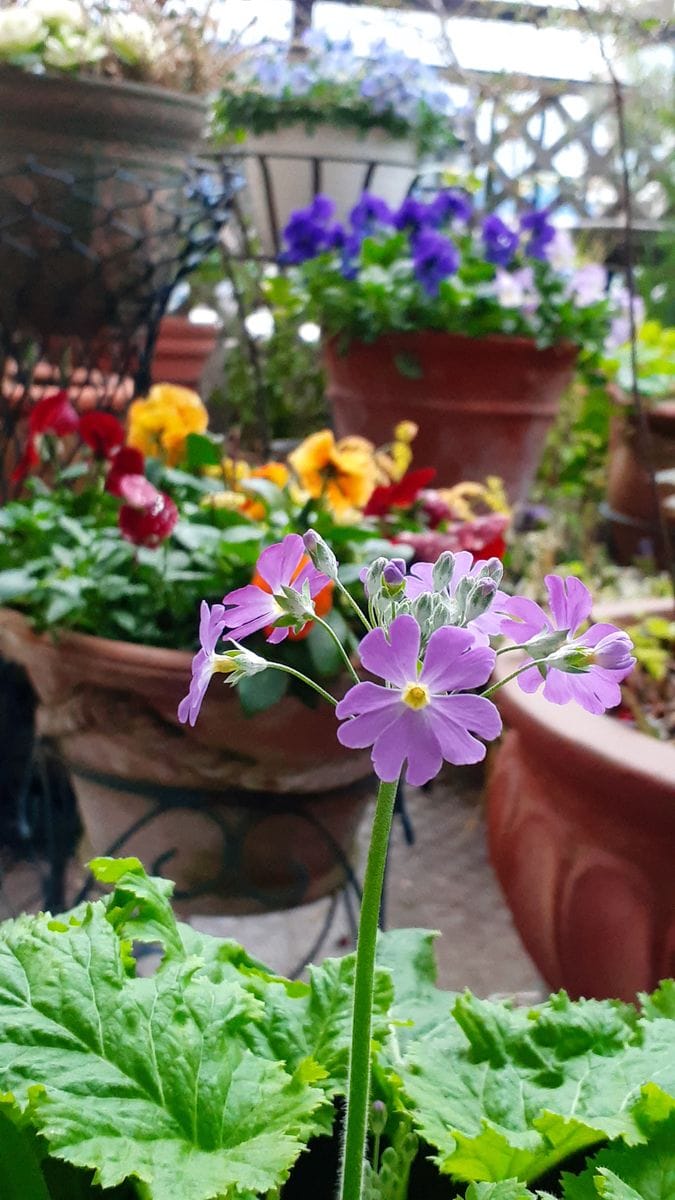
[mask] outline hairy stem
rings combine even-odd
[[[398,781],[388,783],[380,781],[363,886],[356,956],[351,1047],[347,1093],[346,1128],[341,1177],[340,1200],[362,1200],[364,1166],[367,1137],[371,1066],[371,1038],[376,946],[380,908],[391,827]]]
[[[330,703],[333,707],[337,706],[338,701],[329,693],[318,684],[302,673],[287,665],[267,660],[269,668],[280,671],[292,676],[314,690],[325,700]]]
[[[336,645],[345,664],[351,676],[355,683],[359,683],[360,679],[349,657],[336,632],[327,621],[316,615],[312,619],[326,630]]]

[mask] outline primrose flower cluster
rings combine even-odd
[[[421,151],[444,148],[455,143],[449,122],[457,111],[436,70],[379,40],[372,44],[365,55],[358,55],[350,37],[334,41],[318,30],[310,29],[301,37],[302,54],[287,55],[276,42],[263,41],[236,70],[221,93],[218,112],[223,125],[230,128],[244,127],[260,133],[300,119],[315,124],[321,120],[364,128],[385,127],[395,137],[416,136]]]
[[[335,205],[329,196],[318,194],[308,208],[293,213],[286,227],[282,263],[295,268],[293,280],[307,306],[308,316],[322,326],[324,333],[370,340],[385,332],[430,329],[481,335],[496,333],[535,336],[541,342],[571,341],[596,353],[607,336],[610,309],[605,268],[595,263],[577,265],[570,233],[555,226],[550,209],[525,211],[512,222],[494,213],[480,216],[468,191],[446,188],[427,200],[409,197],[395,210],[378,196],[364,192],[344,225],[334,220]]]
[[[219,605],[201,604],[200,649],[194,658],[189,692],[178,708],[179,721],[195,724],[213,674],[224,674],[230,684],[267,669],[289,671],[288,667],[252,653],[241,643],[250,635],[264,629],[268,642],[275,645],[320,617],[318,599],[330,586],[341,590],[366,630],[358,648],[359,662],[370,678],[362,681],[343,646],[343,657],[354,683],[339,702],[309,677],[302,680],[336,706],[338,740],[349,749],[371,748],[375,773],[384,784],[397,781],[404,770],[407,782],[419,787],[435,777],[444,761],[458,765],[480,762],[486,754],[485,744],[500,735],[501,720],[491,697],[499,685],[487,686],[499,652],[491,643],[502,636],[515,639],[521,657],[513,674],[527,693],[542,687],[545,698],[559,705],[573,700],[593,714],[620,703],[620,683],[635,665],[629,636],[613,626],[600,623],[583,631],[591,612],[591,593],[577,578],[547,577],[550,615],[531,599],[509,596],[501,590],[502,564],[495,558],[474,562],[470,552],[443,553],[435,563],[416,563],[409,572],[403,559],[378,558],[361,573],[367,603],[363,611],[341,582],[336,556],[314,529],[301,537],[294,533],[262,551],[253,583],[227,594]],[[215,649],[223,638],[223,651]]]

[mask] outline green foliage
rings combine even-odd
[[[313,966],[307,982],[290,982],[270,972],[237,945],[175,922],[166,881],[148,878],[136,859],[95,861],[94,873],[112,889],[109,895],[54,921],[49,915],[25,916],[0,926],[0,1185],[7,1200],[91,1200],[100,1195],[122,1200],[247,1200],[276,1194],[311,1139],[331,1131],[345,1083],[350,1032],[354,955]],[[547,1184],[567,1200],[672,1200],[675,1166],[675,1018],[668,982],[638,1008],[617,1002],[571,1001],[562,993],[530,1010],[444,993],[436,987],[431,934],[405,930],[381,936],[374,1006],[374,1093],[385,1099],[385,1127],[368,1178],[372,1200],[406,1200],[409,1167],[423,1142],[455,1190],[467,1182],[466,1200],[545,1200],[530,1188],[546,1173]],[[131,948],[138,940],[160,944],[164,956],[153,976],[138,977]]]
[[[663,399],[672,398],[675,393],[675,328],[665,328],[656,320],[648,320],[641,325],[637,333],[636,348],[637,382],[640,395],[653,402]],[[626,343],[615,350],[603,363],[603,369],[629,397],[632,390],[632,356],[630,343]]]

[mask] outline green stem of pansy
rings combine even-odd
[[[338,701],[329,693],[318,684],[302,673],[287,665],[267,660],[268,668],[277,670],[292,676],[308,686],[333,706],[337,706]]]
[[[334,581],[339,590],[348,602],[363,625],[369,631],[374,627],[367,618],[356,601],[342,582],[338,578]]]
[[[389,841],[398,781],[388,783],[380,781],[363,885],[355,966],[351,1047],[347,1091],[346,1126],[342,1165],[340,1193],[341,1200],[362,1200],[364,1168],[367,1137],[371,1066],[371,1039],[376,947],[380,909]]]
[[[312,619],[319,625],[326,630],[334,642],[351,676],[355,683],[360,683],[360,678],[351,661],[336,632],[327,621],[316,615]]]
[[[492,685],[481,694],[483,698],[488,698],[507,684],[532,667],[547,665],[549,661],[546,657],[540,660],[531,660],[521,666],[516,670],[501,680]]]

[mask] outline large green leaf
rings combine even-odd
[[[466,1034],[462,1045],[441,1036],[413,1043],[397,1069],[418,1131],[436,1148],[440,1169],[461,1179],[496,1181],[514,1177],[532,1181],[570,1156],[608,1139],[621,1138],[629,1144],[645,1141],[642,1087],[651,1081],[667,1096],[675,1095],[675,1022],[658,1018],[638,1024],[634,1010],[617,1003],[582,1001],[573,1004],[562,994],[530,1012],[462,996],[455,1004],[454,1017]]]
[[[675,1117],[651,1133],[649,1144],[636,1146],[613,1146],[599,1152],[580,1176],[563,1173],[563,1193],[566,1200],[627,1200],[675,1200]]]
[[[30,1122],[46,1138],[52,1154],[78,1166],[93,1168],[101,1185],[110,1188],[132,1177],[142,1180],[151,1200],[210,1200],[215,1197],[246,1197],[278,1187],[317,1125],[314,1114],[324,1095],[288,1073],[282,1065],[256,1055],[242,1044],[241,1031],[260,1016],[261,1004],[233,980],[216,983],[199,973],[199,959],[167,964],[151,978],[131,977],[116,933],[100,901],[86,909],[83,919],[67,925],[42,916],[5,923],[0,940],[0,1085],[25,1110],[30,1103]]]

